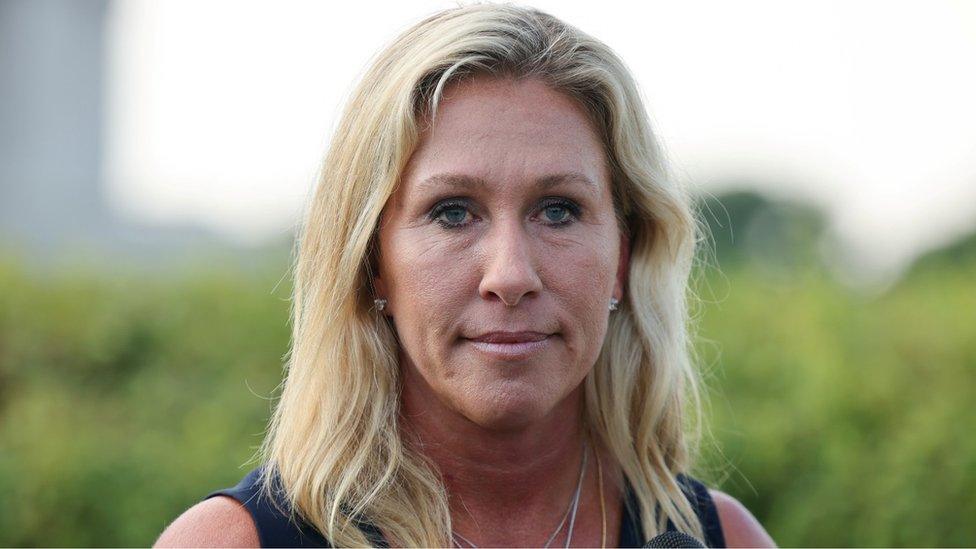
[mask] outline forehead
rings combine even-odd
[[[479,76],[448,86],[445,90],[432,124],[423,133],[419,144],[406,168],[402,181],[408,192],[422,190],[432,182],[446,181],[444,175],[463,176],[493,185],[523,185],[561,174],[575,174],[600,186],[609,186],[609,174],[602,142],[584,110],[573,98],[554,90],[538,79],[516,79]]]

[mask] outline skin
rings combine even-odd
[[[543,543],[564,513],[578,480],[583,436],[580,418],[581,384],[597,358],[606,333],[611,296],[621,300],[627,264],[626,242],[616,222],[606,158],[599,138],[578,104],[539,81],[478,77],[447,88],[432,126],[423,136],[382,216],[379,234],[379,276],[373,281],[378,294],[389,301],[385,312],[392,317],[401,343],[402,407],[404,425],[440,469],[450,494],[455,530],[480,545],[513,546]],[[515,359],[483,351],[471,339],[498,331],[544,334],[540,350]],[[591,457],[574,541],[599,545],[602,528],[595,465]],[[619,497],[610,500],[611,516],[619,524]],[[615,476],[608,470],[606,482],[615,488]]]
[[[618,274],[622,238],[615,219],[603,149],[582,111],[569,99],[536,80],[521,82],[481,78],[448,89],[432,129],[424,135],[381,219],[379,277],[374,281],[380,294],[386,297],[402,346],[401,356],[407,393],[426,398],[419,412],[432,413],[427,396],[436,399],[438,414],[457,416],[486,430],[514,432],[532,427],[566,402],[595,362],[606,332],[610,297],[622,298]],[[543,350],[522,360],[504,360],[480,351],[466,339],[489,332],[526,330],[550,335]],[[540,181],[570,173],[573,177],[546,189]],[[444,180],[451,176],[481,182],[461,187]],[[451,198],[449,212],[430,211]],[[578,206],[578,217],[558,200]],[[443,222],[462,222],[450,229]]]
[[[379,234],[379,274],[373,282],[378,296],[389,300],[384,313],[391,317],[401,343],[402,429],[439,469],[448,491],[454,529],[480,546],[542,545],[564,514],[579,477],[584,434],[580,415],[581,383],[594,364],[606,334],[610,297],[622,300],[628,263],[628,242],[616,223],[606,159],[600,140],[581,108],[570,98],[533,79],[514,80],[477,77],[447,88],[433,124],[424,134],[381,218]],[[199,503],[181,516],[162,534],[156,546],[255,546],[258,536],[247,511],[230,498],[218,497]],[[602,466],[607,546],[617,544],[621,517],[622,475],[605,449],[595,447],[588,460],[572,545],[600,546],[604,533],[597,462]],[[754,517],[731,496],[712,491],[729,546],[775,546]],[[492,347],[472,340],[496,332],[524,332],[507,338],[545,337],[532,352],[512,355],[513,344]],[[563,545],[566,535],[560,535],[553,545]]]

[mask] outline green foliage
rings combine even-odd
[[[772,284],[744,270],[733,273],[726,279],[710,279],[706,295],[723,294],[708,306],[701,322],[702,354],[713,364],[711,424],[719,448],[707,453],[703,474],[750,508],[780,544],[788,546],[967,546],[976,541],[976,498],[976,440],[971,435],[974,418],[972,400],[976,377],[976,292],[972,292],[976,263],[958,269],[933,272],[869,301],[850,295],[827,280],[810,277]]]
[[[9,267],[0,267],[0,524],[0,546],[133,546],[150,544],[169,521],[211,489],[234,484],[248,467],[242,467],[260,442],[270,405],[267,398],[280,381],[282,360],[288,342],[288,301],[271,293],[276,279],[262,280],[227,274],[206,274],[173,281],[107,278],[88,273],[64,274],[40,281]]]
[[[774,200],[751,190],[740,190],[715,196],[711,195],[699,197],[694,204],[697,216],[706,225],[709,247],[714,250],[716,260],[723,269],[752,265],[774,273],[819,268],[822,263],[820,246],[827,237],[825,216],[819,209],[808,204]]]
[[[976,262],[976,230],[960,237],[941,247],[930,251],[915,260],[910,269],[909,276],[913,276],[920,272],[950,268],[956,265],[963,265]]]
[[[976,440],[971,435],[976,374],[976,293],[971,291],[976,265],[928,271],[878,298],[861,299],[816,274],[774,277],[738,268],[704,278],[697,292],[706,300],[700,314],[700,346],[711,389],[710,418],[716,445],[706,447],[700,474],[747,505],[782,546],[971,545],[976,538]],[[288,287],[275,287],[281,272],[268,277],[205,273],[170,280],[69,273],[43,279],[9,266],[0,266],[0,545],[86,546],[149,545],[170,520],[212,490],[237,483],[262,436],[288,344]]]

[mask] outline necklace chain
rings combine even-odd
[[[588,461],[588,445],[584,439],[582,453],[581,466],[578,481],[572,498],[566,512],[557,527],[549,537],[543,547],[548,548],[562,529],[569,519],[569,529],[564,548],[570,547],[578,509],[586,468]],[[453,530],[452,535],[454,544],[459,547],[463,547],[460,542],[464,543],[470,548],[477,549],[478,546],[465,537]],[[602,473],[601,476],[601,503],[602,505]],[[604,529],[603,536],[605,540],[605,515],[604,518]],[[597,455],[596,459],[599,467],[599,458]]]
[[[574,496],[572,506],[572,513],[570,517],[566,542],[564,547],[569,548],[571,544],[573,532],[574,530],[583,480],[586,469],[588,453],[586,444],[584,447],[583,456],[580,474],[577,487]]]

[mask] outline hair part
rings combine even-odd
[[[278,489],[296,514],[317,528],[336,546],[371,544],[356,524],[366,519],[401,546],[449,546],[452,525],[444,485],[432,464],[405,442],[398,425],[400,383],[396,336],[390,323],[374,314],[371,287],[375,256],[375,235],[382,209],[393,192],[426,124],[432,124],[446,86],[473,75],[539,79],[580,102],[604,143],[620,226],[631,239],[631,263],[624,299],[611,319],[600,356],[585,381],[584,411],[588,426],[619,462],[640,503],[643,528],[648,538],[664,530],[668,518],[680,529],[702,539],[702,527],[677,482],[677,474],[688,471],[700,431],[699,383],[692,359],[687,308],[688,281],[698,235],[688,196],[671,178],[636,85],[623,63],[606,45],[544,12],[510,5],[479,4],[441,11],[408,29],[376,57],[346,106],[323,164],[317,187],[297,242],[291,342],[283,388],[260,452],[265,465],[263,486],[267,494]]]

